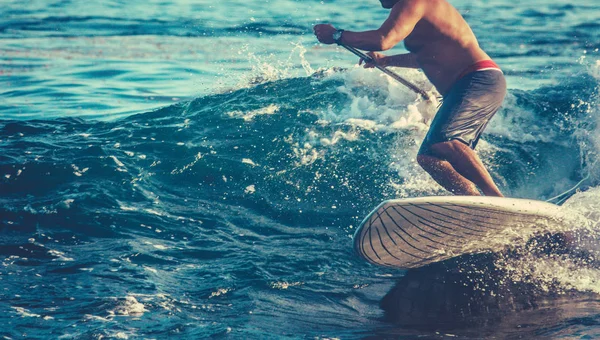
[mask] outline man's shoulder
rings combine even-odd
[[[408,10],[415,10],[423,8],[430,6],[434,3],[440,1],[446,1],[444,0],[399,0],[394,7],[398,9],[403,11]]]
[[[449,10],[455,7],[446,0],[399,0],[393,8],[392,11],[396,11],[397,14],[405,13],[410,12],[416,15],[425,16],[432,13],[445,13]]]

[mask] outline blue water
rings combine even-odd
[[[455,262],[418,273],[374,267],[353,255],[351,236],[363,217],[383,199],[447,194],[416,165],[415,156],[435,108],[419,101],[417,95],[377,71],[357,68],[355,56],[335,46],[319,45],[311,34],[314,23],[331,22],[344,29],[362,30],[376,27],[388,14],[376,1],[365,2],[272,0],[215,2],[201,1],[8,1],[0,7],[0,232],[0,334],[6,339],[29,338],[93,339],[110,338],[360,338],[374,336],[398,338],[594,338],[600,336],[600,268],[588,262],[542,252],[528,253],[515,262],[494,260],[500,271],[490,270],[488,258],[474,258],[469,272]],[[503,191],[511,197],[550,199],[585,179],[566,205],[578,213],[594,216],[600,196],[599,150],[600,4],[588,1],[485,1],[452,1],[469,22],[484,48],[506,72],[509,92],[504,106],[488,128],[477,149]],[[431,86],[419,71],[396,69],[398,73],[429,91]],[[413,319],[391,316],[395,308]]]

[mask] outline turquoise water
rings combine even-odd
[[[312,24],[328,21],[348,30],[374,29],[388,14],[377,2],[279,1],[246,2],[78,1],[7,1],[0,10],[0,83],[2,87],[0,107],[0,254],[1,334],[7,338],[351,338],[376,337],[423,338],[597,338],[600,271],[594,260],[560,252],[549,253],[530,244],[512,257],[479,256],[413,272],[374,267],[354,256],[351,237],[363,217],[383,199],[446,194],[415,164],[416,153],[435,109],[399,84],[375,71],[358,68],[355,57],[339,47],[319,45],[312,35]],[[522,3],[495,0],[486,2],[452,1],[472,26],[483,47],[506,72],[509,92],[504,106],[489,126],[477,149],[506,195],[545,200],[561,193],[587,178],[566,204],[567,208],[597,220],[600,172],[596,163],[599,148],[600,6],[591,2],[537,1]],[[398,73],[429,91],[431,86],[419,71],[396,69]]]

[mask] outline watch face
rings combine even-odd
[[[333,38],[335,42],[336,40],[336,42],[340,39],[342,35],[342,31],[338,30],[333,33]]]

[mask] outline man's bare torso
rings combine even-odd
[[[413,30],[404,40],[406,48],[417,56],[417,61],[429,79],[436,87],[440,93],[445,94],[465,69],[478,61],[491,59],[479,46],[475,36],[469,26],[456,9],[445,0],[424,0],[426,4],[425,16],[416,24]],[[402,5],[403,0],[396,5]]]

